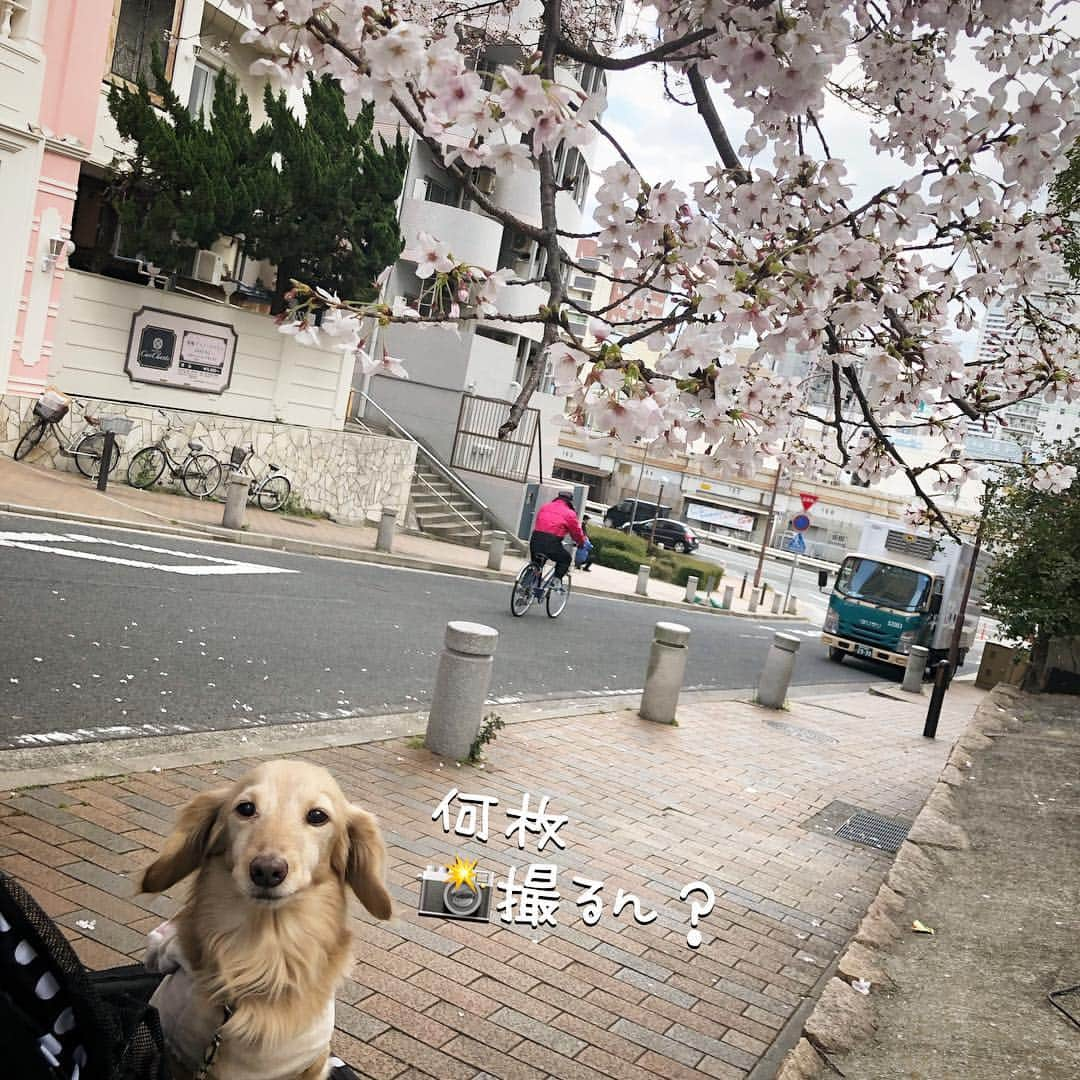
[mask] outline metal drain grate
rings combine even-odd
[[[890,819],[867,811],[858,811],[848,818],[836,831],[835,836],[842,838],[887,852],[896,852],[906,838],[911,824]]]

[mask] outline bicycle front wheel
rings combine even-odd
[[[267,511],[275,511],[281,508],[288,499],[291,491],[291,483],[284,475],[274,474],[258,487],[256,494],[257,503],[260,508]]]
[[[530,563],[523,567],[514,583],[511,598],[511,612],[513,616],[520,617],[526,613],[532,602],[538,578],[537,569]]]
[[[77,445],[74,452],[76,466],[83,475],[90,479],[96,479],[99,475],[105,444],[105,435],[99,432],[85,436]],[[107,467],[109,475],[115,470],[119,461],[119,450],[114,441],[110,463]]]
[[[18,442],[14,452],[14,460],[18,461],[23,459],[41,440],[49,423],[43,419],[38,421],[27,430]]]
[[[208,498],[218,489],[222,479],[222,466],[211,454],[195,454],[188,458],[183,471],[182,482],[189,494],[197,498]]]
[[[166,466],[166,459],[162,450],[154,445],[140,450],[131,458],[127,471],[127,477],[129,485],[139,489],[148,489],[158,482]]]
[[[547,614],[551,618],[557,618],[563,611],[568,600],[571,588],[571,582],[569,574],[565,574],[561,582],[554,581],[547,592],[546,603]]]

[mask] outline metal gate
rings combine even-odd
[[[464,394],[461,402],[451,464],[455,468],[524,483],[528,476],[532,447],[537,433],[540,417],[539,409],[530,408],[525,410],[516,429],[505,440],[498,437],[499,427],[509,418],[511,403],[500,399]]]

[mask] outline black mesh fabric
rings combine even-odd
[[[6,1057],[0,1072],[30,1080],[169,1080],[157,1015],[147,1003],[158,981],[138,965],[90,975],[66,939],[28,893],[13,879],[0,871],[0,1044]],[[14,1065],[15,1073],[6,1073],[7,1066]]]

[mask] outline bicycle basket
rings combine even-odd
[[[253,452],[252,446],[234,446],[231,451],[230,456],[230,464],[232,468],[241,468]]]
[[[58,422],[66,415],[70,407],[70,399],[53,387],[48,387],[40,395],[33,408],[34,414],[49,422]]]

